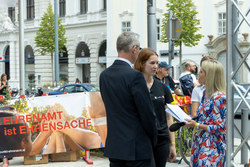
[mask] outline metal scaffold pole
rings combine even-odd
[[[169,26],[168,24],[169,28],[169,43],[168,41],[169,45],[169,55],[168,53],[169,59],[169,63],[170,67],[172,64],[171,60],[172,61],[173,50],[172,47],[173,49],[172,45],[173,47],[172,42],[173,42],[172,39],[172,30],[173,32],[172,27],[172,15],[173,15],[172,11],[169,11]],[[171,75],[171,72],[170,73]]]
[[[250,47],[248,47],[246,52],[242,53],[239,47],[239,41],[241,41],[238,36],[238,31],[244,21],[249,30],[250,24],[249,17],[247,17],[250,11],[250,7],[248,7],[246,14],[243,13],[238,6],[237,0],[226,0],[227,12],[227,25],[227,49],[226,64],[227,62],[226,70],[227,92],[227,137],[227,144],[226,167],[237,166],[239,165],[234,161],[234,158],[239,152],[241,149],[241,164],[246,166],[248,162],[249,157],[248,152],[250,151],[250,147],[248,143],[250,137],[250,133],[249,128],[247,124],[248,115],[250,110],[250,105],[246,99],[246,97],[250,89],[250,87],[243,93],[239,90],[238,85],[241,86],[239,74],[241,68],[250,72],[250,68],[248,64],[247,59],[250,53]],[[236,112],[240,112],[240,106],[242,102],[247,108],[242,110],[241,125],[241,132],[237,127],[234,122],[234,115]],[[236,136],[234,136],[234,128],[239,135],[241,139],[239,146],[234,146],[234,140]],[[235,91],[241,99],[238,104],[235,104],[234,93]],[[250,78],[244,78],[246,84],[250,84]]]
[[[226,72],[227,92],[227,122],[226,129],[227,127],[227,132],[232,132],[233,130],[233,117],[234,113],[233,112],[233,108],[232,103],[233,105],[232,86],[231,82],[232,60],[232,52],[233,45],[232,47],[232,42],[227,42],[227,49],[226,68]],[[233,41],[233,37],[232,20],[232,5],[231,0],[227,0],[227,41]],[[231,167],[231,155],[233,151],[233,133],[228,133],[226,134],[227,140],[227,146],[226,165],[227,167]]]
[[[59,84],[59,48],[58,44],[59,46],[58,41],[58,0],[54,0],[54,14],[55,26],[54,24],[55,28],[54,27],[55,35],[55,57],[54,55],[55,59],[55,76],[56,86],[60,85]]]
[[[24,26],[23,13],[23,1],[19,0],[18,5],[19,3],[19,62],[20,68],[19,66],[20,70],[20,94],[25,94],[25,70],[24,53],[24,31],[23,24]]]

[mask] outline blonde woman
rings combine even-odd
[[[193,141],[191,151],[192,155],[190,161],[192,167],[205,166],[209,166],[224,167],[226,160],[226,100],[226,96],[225,94],[226,88],[224,70],[222,64],[215,60],[205,60],[202,64],[199,74],[199,83],[205,85],[205,90],[202,98],[201,103],[197,111],[198,118],[196,123],[194,120],[186,120],[189,122],[184,126],[195,128],[195,133],[193,137]]]

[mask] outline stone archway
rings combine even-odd
[[[69,61],[68,60],[68,52],[66,47],[65,45],[62,49],[62,50],[59,54],[59,79],[62,84],[66,84],[69,83],[68,68]]]
[[[220,53],[224,51],[226,51],[226,35],[222,35],[218,37],[214,40],[211,39],[214,37],[210,36],[210,40],[208,44],[204,45],[207,47],[209,55],[214,57],[218,59],[219,52]]]
[[[90,81],[90,50],[88,45],[84,42],[80,42],[77,47],[76,49],[75,58],[75,62],[77,66],[77,70],[81,77],[79,77],[82,83],[89,83]]]
[[[4,63],[4,72],[7,76],[7,80],[11,79],[10,78],[10,61],[9,63],[10,57],[10,47],[11,46],[7,45],[5,50],[4,53],[3,57],[1,57],[2,63]]]
[[[207,47],[209,55],[214,57],[218,59],[223,65],[226,69],[226,45],[227,47],[226,40],[226,35],[222,35],[213,40],[213,36],[211,35],[209,35],[209,43],[205,45]],[[249,42],[244,39],[244,40],[238,42],[238,46],[239,50],[244,57],[247,53],[247,51],[250,46],[250,42]],[[242,66],[239,73],[239,82],[242,83],[246,82],[250,76],[247,75],[246,72],[247,71],[248,71],[245,66]],[[247,61],[249,65],[249,60],[247,57]],[[239,61],[241,61],[241,58],[239,58]],[[245,76],[249,76],[247,77]]]

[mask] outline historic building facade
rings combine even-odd
[[[199,62],[203,55],[211,55],[221,61],[226,68],[225,63],[226,50],[225,45],[226,23],[226,0],[193,0],[194,4],[193,8],[198,11],[197,19],[199,19],[201,28],[199,33],[205,36],[200,40],[198,46],[190,47],[183,46],[182,51],[183,55],[181,64],[183,67],[187,60],[193,60],[199,68]],[[143,0],[139,0],[135,1],[131,0],[124,1],[110,0],[108,4],[107,17],[107,29],[112,31],[107,31],[107,65],[109,66],[113,61],[117,55],[115,48],[116,37],[123,31],[133,31],[140,34],[141,47],[147,47],[148,40],[147,35],[148,28],[147,24],[147,3]],[[160,53],[166,53],[168,50],[168,43],[164,43],[160,42],[161,30],[163,14],[168,12],[166,6],[167,0],[156,0],[156,10],[155,14],[156,16],[157,38],[157,53],[159,53],[159,61],[168,61],[168,56]],[[246,54],[246,51],[250,46],[247,38],[245,38],[250,31],[249,27],[244,23],[245,25],[239,31],[240,40],[239,42],[240,46],[239,47],[243,54]],[[179,70],[179,56],[177,54],[172,61],[172,65],[174,66],[173,75],[175,79],[178,79],[180,73]],[[238,4],[245,15],[249,9],[250,1],[246,0],[239,0]],[[241,82],[245,82],[250,79],[250,76],[244,78],[241,72]],[[179,51],[179,47],[175,47],[175,51]],[[241,20],[241,16],[239,14],[239,21]],[[242,69],[242,71],[247,71],[246,69]],[[115,8],[117,10],[110,10]],[[249,20],[250,20],[249,14],[248,16]],[[219,48],[220,45],[223,48]]]
[[[143,0],[128,0],[124,1],[114,0],[59,0],[59,17],[62,18],[62,23],[66,29],[66,34],[67,42],[64,48],[65,53],[59,53],[60,73],[60,81],[67,83],[73,83],[77,77],[83,82],[90,82],[98,85],[99,75],[106,67],[110,66],[117,56],[115,43],[118,35],[125,31],[133,31],[140,34],[141,47],[147,47],[148,40],[147,35],[148,28],[147,15],[147,1]],[[223,63],[225,62],[226,50],[225,46],[226,20],[226,0],[193,0],[195,5],[194,7],[198,12],[197,18],[200,20],[201,28],[200,33],[204,36],[196,47],[189,47],[183,46],[183,52],[182,65],[188,60],[194,60],[198,67],[202,55],[211,55],[217,58]],[[54,3],[54,0],[24,0],[24,36],[25,58],[25,74],[26,88],[36,86],[53,85],[54,80],[53,71],[53,63],[51,55],[42,56],[37,53],[34,39],[43,15],[47,8],[49,3]],[[19,56],[18,13],[18,7],[13,8],[0,8],[0,67],[1,73],[7,73],[10,77],[10,83],[12,87],[19,87]],[[156,18],[157,40],[157,51],[160,61],[164,60],[168,62],[168,57],[161,53],[168,50],[168,44],[160,42],[161,30],[163,14],[167,12],[166,5],[167,0],[156,0]],[[243,37],[239,40],[240,50],[245,54],[250,45],[249,40],[247,36],[250,31],[248,26],[243,26],[239,31],[239,36]],[[172,61],[174,78],[178,79],[179,73],[179,56],[177,54]],[[249,10],[250,0],[239,0],[238,2],[242,11],[246,13]],[[245,82],[249,80],[250,76],[242,77],[246,70],[242,69],[241,82]],[[174,50],[179,51],[178,46]]]
[[[87,82],[96,83],[101,71],[106,68],[106,15],[106,0],[75,0],[73,1],[59,0],[59,17],[62,18],[62,23],[66,29],[66,34],[67,42],[63,48],[65,52],[59,53],[60,83],[74,83],[76,78],[78,78],[83,82]],[[49,3],[54,4],[54,0],[26,0],[24,3],[24,34],[25,78],[25,87],[30,88],[40,86],[49,85],[53,86],[54,82],[55,82],[53,58],[50,54],[42,56],[36,51],[36,47],[34,39],[43,15],[47,9]],[[0,45],[1,61],[0,65],[1,73],[7,73],[10,78],[10,86],[19,88],[20,75],[19,66],[19,50],[18,11],[18,7],[11,8],[0,8],[2,19],[3,25],[0,29]]]

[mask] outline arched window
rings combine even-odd
[[[64,46],[62,50],[63,50],[63,51],[59,53],[59,75],[60,81],[63,81],[64,83],[68,83],[68,55],[67,48]]]
[[[8,45],[6,48],[4,55],[5,68],[4,66],[5,73],[7,76],[7,80],[11,79],[10,78],[10,65],[9,60],[10,52],[9,54],[10,50],[10,46]]]
[[[101,44],[98,55],[98,62],[101,63],[106,63],[106,51],[107,53],[106,49],[107,45],[106,40]]]
[[[99,55],[99,57],[106,56],[106,49],[107,45],[105,40],[101,45],[99,51],[98,57]]]
[[[35,70],[34,53],[32,47],[29,45],[28,44],[25,48],[25,87],[27,90],[28,88],[31,93],[35,87]]]
[[[25,52],[25,64],[34,64],[34,53],[32,48],[29,44],[27,47],[26,45]]]
[[[90,82],[90,51],[88,45],[84,42],[80,42],[77,47],[76,50],[76,57],[75,62],[79,68],[79,74],[82,76],[78,76],[83,83],[87,83]]]
[[[90,52],[89,48],[85,42],[80,42],[77,47],[76,53],[76,57],[82,58],[85,57],[90,57]]]
[[[59,63],[66,64],[68,64],[68,53],[66,47],[63,47],[63,51],[59,53]]]
[[[9,45],[8,45],[5,51],[5,53],[4,57],[5,61],[9,61],[9,52],[10,48]]]

